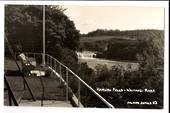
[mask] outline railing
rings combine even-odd
[[[66,101],[68,101],[71,96],[75,105],[79,107],[83,106],[87,107],[105,107],[114,108],[113,105],[112,105],[107,101],[91,87],[76,74],[66,66],[53,57],[47,54],[45,54],[45,62],[46,66],[49,66],[49,69],[52,71],[56,78],[57,75],[60,79],[62,83],[63,82],[66,87]],[[28,52],[24,54],[28,57],[33,57],[36,61],[37,63],[41,64],[43,63],[42,59],[43,55],[42,53],[28,53]],[[85,99],[90,95],[92,98],[93,96],[93,103],[85,104],[84,103],[87,100],[88,102],[88,99]],[[102,106],[100,105],[101,106],[96,105],[99,103],[103,104]],[[82,87],[85,90],[81,90]],[[84,102],[82,102],[83,100]],[[81,104],[83,103],[83,105]]]
[[[7,80],[6,75],[4,77],[6,87],[8,91],[8,96],[9,106],[13,106],[12,105],[13,102],[14,106],[18,106],[18,103],[11,89]]]

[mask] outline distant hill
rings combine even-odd
[[[147,40],[147,38],[152,37],[155,35],[161,35],[165,32],[162,30],[156,30],[152,29],[148,30],[129,30],[125,31],[115,30],[107,30],[97,29],[97,30],[90,32],[86,34],[82,34],[80,40],[80,48],[83,48],[88,50],[92,49],[93,50],[97,50],[94,48],[98,48],[99,44],[100,46],[100,48],[98,49],[105,48],[108,44],[113,43],[127,43],[136,42],[142,40]]]
[[[135,38],[133,37],[141,35],[147,32],[163,32],[163,30],[150,29],[142,30],[127,30],[123,31],[117,30],[113,30],[101,29],[97,29],[97,30],[86,33],[88,34],[83,34],[80,36],[85,37],[89,37],[104,36],[126,36],[127,38],[127,36],[131,38]]]
[[[80,47],[79,45],[80,51],[88,50],[86,51],[96,51],[102,54],[98,55],[97,56],[97,57],[101,57],[109,59],[128,60],[137,60],[137,59],[136,55],[141,53],[142,52],[140,48],[142,47],[142,43],[144,43],[148,45],[155,45],[160,46],[160,52],[163,51],[162,46],[163,48],[163,43],[164,31],[162,30],[133,30],[125,31],[103,30],[98,30],[87,33],[81,36],[80,41]],[[153,40],[154,41],[149,41],[149,40]]]
[[[136,40],[134,38],[130,38],[127,36],[84,36],[80,38],[80,43],[89,42],[103,41],[116,40]]]

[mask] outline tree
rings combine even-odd
[[[42,27],[39,27],[42,25],[42,21],[41,16],[42,18],[42,13],[39,11],[42,9],[39,7],[31,6],[23,5],[25,6],[15,5],[8,5],[6,6],[5,7],[5,31],[6,29],[5,34],[9,40],[12,44],[14,46],[20,45],[26,51],[34,51],[34,50],[39,52],[41,47],[40,43],[36,43],[42,41],[41,38],[42,31]],[[40,12],[40,13],[35,14],[35,13],[32,12]]]
[[[32,5],[6,5],[5,8],[5,23],[6,35],[12,44],[13,45],[22,45],[23,50],[25,51],[42,52],[42,23],[43,23],[42,6]],[[46,38],[46,53],[52,54],[55,57],[61,59],[61,54],[62,48],[66,48],[70,49],[75,50],[78,48],[79,44],[79,32],[75,27],[74,22],[70,20],[69,19],[64,13],[65,9],[64,9],[60,6],[52,6],[48,5],[50,6],[45,6],[46,32],[45,30]],[[55,51],[57,52],[59,53],[55,53]]]
[[[125,90],[129,88],[134,89],[143,89],[141,90],[148,89],[155,90],[155,92],[153,93],[149,93],[145,92],[141,93],[122,92],[121,93],[113,92],[97,92],[100,94],[109,102],[115,107],[118,108],[144,108],[159,109],[163,108],[163,63],[164,65],[163,58],[163,41],[163,32],[158,31],[156,32],[149,31],[148,33],[144,32],[143,33],[142,38],[140,33],[139,38],[138,36],[140,42],[137,48],[138,48],[138,57],[137,57],[140,62],[139,69],[135,71],[128,70],[124,70],[121,66],[117,65],[118,66],[113,66],[111,70],[108,70],[106,66],[97,66],[94,74],[93,77],[89,77],[88,82],[90,82],[94,89],[99,88],[110,88],[125,89]],[[103,104],[96,100],[95,96],[91,95],[85,95],[87,96],[83,97],[84,101],[85,101],[87,106],[92,106],[91,103],[92,103],[96,106],[94,107],[99,107],[103,106]],[[127,101],[140,102],[150,102],[157,101],[157,104],[147,105],[129,105],[128,106]],[[89,90],[83,89],[84,92]],[[88,102],[90,99],[90,103]]]
[[[142,75],[141,75],[144,82],[143,87],[144,88],[156,89],[154,90],[157,92],[153,94],[155,95],[147,95],[151,100],[155,99],[159,104],[160,105],[156,107],[158,108],[162,108],[163,104],[163,88],[164,70],[164,36],[163,31],[154,32],[150,31],[152,32],[145,33],[145,35],[144,39],[140,40],[143,42],[140,49],[141,51],[139,55],[138,54],[138,58],[140,62],[140,71]]]
[[[73,50],[77,50],[79,46],[79,41],[80,43],[79,39],[80,35],[78,30],[74,30],[76,29],[74,25],[73,21],[71,21],[67,19],[66,22],[66,26],[65,33],[67,38],[64,39],[64,45],[65,47],[70,49]]]

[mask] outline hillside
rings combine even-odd
[[[140,54],[141,50],[141,47],[139,46],[143,46],[142,44],[150,40],[155,40],[156,42],[154,43],[156,43],[160,42],[159,46],[163,47],[163,45],[161,37],[163,37],[163,31],[161,30],[140,30],[122,31],[116,31],[116,33],[112,30],[95,30],[97,31],[90,32],[81,36],[80,41],[80,49],[78,50],[83,51],[85,50],[90,51],[96,51],[102,54],[98,54],[97,57],[118,60],[137,60],[137,54]],[[113,34],[113,36],[110,35]],[[100,33],[100,37],[99,35]]]
[[[134,30],[126,30],[122,31],[118,30],[112,30],[102,29],[98,29],[93,31],[86,33],[88,34],[83,34],[80,36],[86,37],[84,36],[88,37],[103,36],[128,36],[132,38],[136,36],[141,35],[144,33],[149,32],[163,32],[163,30],[152,29],[148,29]]]
[[[112,39],[119,40],[135,40],[132,38],[127,37],[129,36],[90,36],[86,37],[88,36],[84,36],[80,38],[80,43],[89,42],[102,41],[106,41],[107,40],[108,41]]]

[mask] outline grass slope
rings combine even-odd
[[[81,37],[80,39],[80,43],[89,42],[103,41],[106,40],[104,41],[108,40],[107,41],[115,39],[116,41],[116,39],[119,40],[117,39],[122,40],[133,40],[135,39],[123,36],[95,36],[91,37]]]

